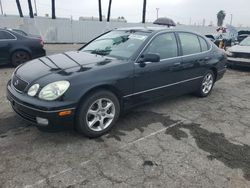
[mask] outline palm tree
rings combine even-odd
[[[225,11],[221,10],[217,13],[217,26],[220,26],[218,27],[223,26],[224,18],[225,20],[226,15]]]
[[[55,10],[55,0],[53,0],[51,1],[52,5],[52,19],[56,19]]]
[[[143,0],[143,6],[142,19],[142,23],[145,23],[146,15],[146,0]]]
[[[109,0],[109,5],[108,9],[107,22],[111,21],[110,20],[110,16],[111,10],[112,0]]]
[[[16,3],[20,17],[23,17],[22,9],[20,3],[20,1],[18,0],[16,0]]]
[[[30,17],[30,18],[34,18],[33,10],[31,0],[28,0],[29,13]]]
[[[99,21],[102,21],[102,13],[101,0],[98,0],[99,10]]]

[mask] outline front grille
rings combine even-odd
[[[16,90],[21,91],[19,92],[23,92],[28,85],[28,83],[24,81],[15,75],[14,75],[12,79],[12,83]]]
[[[232,54],[234,54],[234,57],[239,58],[245,58],[250,59],[250,53],[239,53],[237,52]]]

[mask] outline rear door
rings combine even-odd
[[[188,84],[190,87],[195,86],[191,84],[193,84],[197,85],[203,76],[207,69],[207,65],[209,60],[211,59],[210,57],[209,48],[207,43],[205,39],[195,34],[186,32],[178,32],[178,37],[180,45],[181,52],[182,58],[182,65],[181,63],[182,74],[180,75],[180,79],[183,80],[192,80]]]
[[[12,43],[16,41],[16,37],[12,34],[9,32],[4,30],[0,30],[0,64],[3,64],[8,63],[9,59],[10,61],[10,51],[12,44]]]

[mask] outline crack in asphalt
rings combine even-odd
[[[239,145],[235,144],[226,139],[224,134],[220,133],[211,132],[201,127],[201,125],[193,123],[191,124],[184,124],[182,123],[177,125],[166,130],[166,134],[171,135],[174,139],[180,140],[183,138],[188,138],[188,134],[180,129],[186,129],[190,131],[190,133],[195,140],[197,146],[204,151],[208,152],[210,155],[207,156],[208,159],[212,160],[216,159],[221,162],[228,167],[232,169],[241,169],[244,174],[244,178],[250,182],[250,146],[246,145],[247,144]]]

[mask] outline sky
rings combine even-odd
[[[147,12],[146,21],[151,22],[156,19],[156,8],[159,8],[159,17],[168,17],[173,19],[176,23],[178,22],[182,24],[194,24],[201,25],[204,19],[206,26],[212,22],[216,26],[216,15],[219,10],[225,10],[227,15],[224,23],[230,23],[231,14],[233,18],[233,26],[250,26],[250,0],[178,0],[147,0]],[[77,19],[81,16],[90,17],[98,17],[98,0],[56,0],[56,17],[63,17]],[[143,0],[112,0],[111,18],[117,18],[120,16],[124,16],[128,22],[141,22]],[[35,12],[34,1],[36,1],[38,16],[44,16],[47,12],[51,17],[51,0],[36,0],[32,0],[34,13]],[[4,14],[18,14],[16,6],[16,0],[0,0],[2,3]],[[28,15],[28,7],[27,0],[20,0],[24,15]],[[106,17],[109,0],[102,0],[102,12]]]

